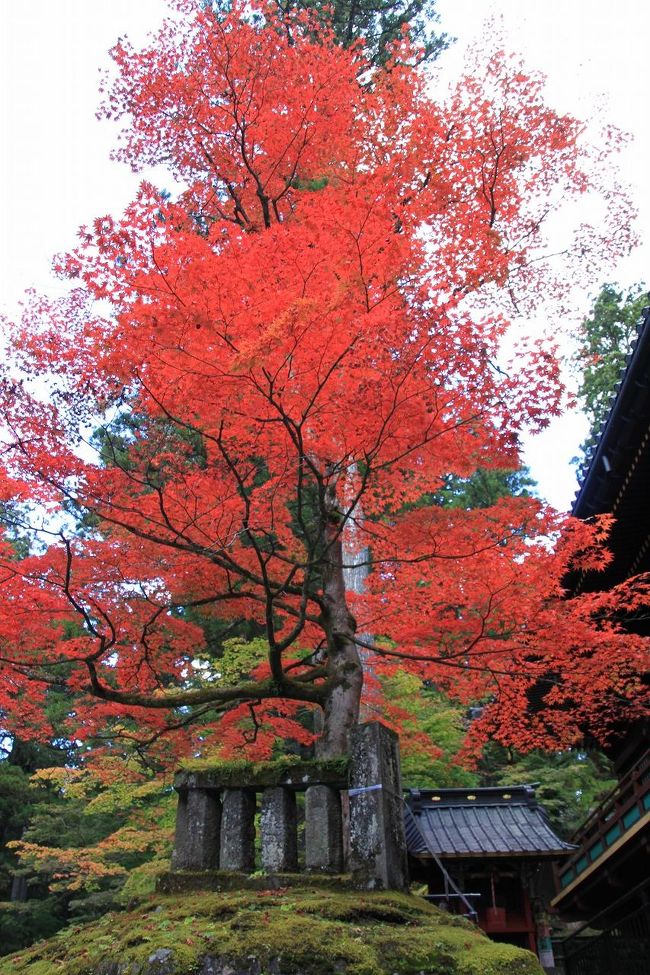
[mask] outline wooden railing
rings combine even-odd
[[[646,904],[637,905],[639,895],[643,898],[642,890],[649,886],[646,881],[595,916],[565,939],[554,941],[555,954],[567,975],[611,975],[622,971],[627,975],[647,975],[647,963],[650,956],[650,916]],[[620,919],[611,924],[612,913]]]
[[[633,834],[641,821],[650,813],[650,748],[635,766],[603,800],[572,839],[579,847],[558,872],[559,896],[596,862],[621,844],[625,837]]]

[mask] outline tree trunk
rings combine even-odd
[[[323,613],[323,621],[327,639],[327,666],[333,685],[325,703],[322,735],[317,743],[317,753],[322,757],[333,757],[347,753],[351,729],[358,723],[363,676],[363,670],[357,646],[353,641],[356,628],[356,622],[347,605],[343,565],[343,547],[340,527],[332,510],[326,531],[327,556],[323,576],[323,594],[325,606]]]
[[[27,901],[28,891],[27,877],[23,875],[14,875],[12,879],[10,898],[10,902],[23,902]]]

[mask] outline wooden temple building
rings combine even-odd
[[[560,839],[552,830],[531,786],[465,789],[408,789],[405,821],[411,880],[428,885],[428,899],[452,912],[471,917],[493,940],[508,942],[536,952],[544,909],[552,892],[551,861],[572,855],[574,848]]]
[[[557,891],[551,906],[564,921],[581,923],[570,937],[556,944],[556,955],[561,959],[566,975],[650,975],[650,743],[649,722],[637,721],[619,726],[607,750],[619,782],[572,838],[578,849],[557,867]],[[646,309],[607,419],[596,442],[573,507],[573,514],[583,520],[600,513],[611,512],[616,518],[610,538],[613,559],[603,572],[581,574],[569,582],[574,593],[607,589],[633,576],[650,571],[650,309]],[[625,621],[630,631],[650,636],[650,607]]]

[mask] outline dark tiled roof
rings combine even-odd
[[[543,809],[536,803],[534,789],[528,785],[508,788],[420,790],[411,790],[406,802],[410,810],[405,817],[408,853],[418,858],[460,856],[557,856],[576,849],[557,837],[547,822]]]

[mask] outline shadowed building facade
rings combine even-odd
[[[613,762],[618,783],[573,837],[578,849],[557,868],[557,892],[552,904],[563,920],[583,922],[575,933],[557,946],[567,975],[650,975],[650,735],[647,721],[636,720],[618,725],[606,750]],[[638,574],[650,572],[650,309],[646,308],[608,415],[590,455],[572,513],[583,520],[605,512],[616,518],[609,539],[613,560],[600,572],[583,572],[568,580],[568,588],[574,593],[606,590]],[[630,632],[650,636],[650,607],[645,607],[624,621]]]

